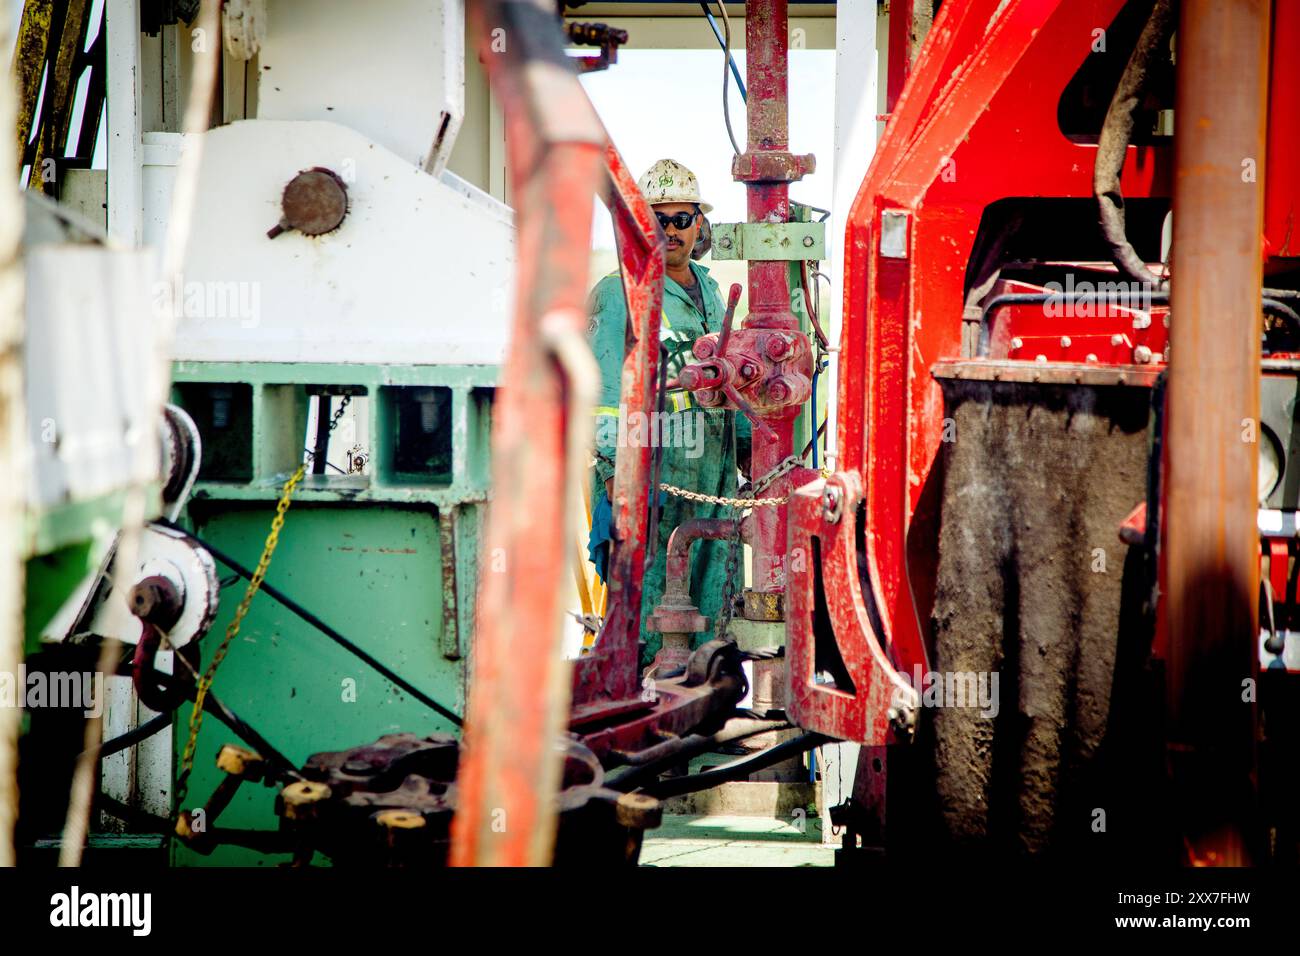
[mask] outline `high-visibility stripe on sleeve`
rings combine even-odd
[[[615,406],[597,406],[594,410],[594,414],[597,416],[606,415],[618,417],[619,413],[619,408]]]

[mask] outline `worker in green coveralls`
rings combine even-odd
[[[660,446],[659,483],[715,496],[734,497],[739,493],[738,448],[741,465],[748,466],[751,425],[741,412],[700,407],[688,391],[672,391],[664,398],[665,415],[656,430],[645,422],[624,420],[619,408],[627,313],[620,273],[615,271],[595,284],[590,297],[589,340],[601,370],[602,384],[596,415],[596,457],[589,553],[603,579],[609,558],[612,485],[619,446],[634,446],[647,439]],[[708,251],[705,216],[713,207],[702,201],[696,177],[688,168],[668,158],[656,162],[638,181],[667,238],[666,267],[660,334],[660,362],[667,362],[667,379],[672,379],[692,359],[691,346],[700,335],[721,331],[725,310],[717,282],[694,260]],[[684,662],[660,655],[661,635],[645,630],[645,620],[664,595],[668,539],[675,528],[691,518],[731,518],[737,515],[729,506],[699,503],[660,490],[655,556],[646,566],[641,611],[643,645],[641,663],[649,677],[670,673]],[[691,599],[712,623],[722,609],[730,543],[705,540],[692,546]],[[737,544],[732,593],[738,596],[743,586],[743,557]],[[708,633],[694,635],[694,647],[714,636]]]

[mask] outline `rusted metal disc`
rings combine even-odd
[[[317,167],[297,174],[286,186],[282,198],[283,227],[296,229],[308,236],[318,236],[332,231],[340,225],[346,215],[348,206],[346,186],[341,178],[327,168]]]

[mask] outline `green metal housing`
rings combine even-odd
[[[463,714],[482,513],[489,486],[488,448],[492,400],[499,370],[490,366],[386,366],[178,363],[174,368],[174,397],[200,424],[205,463],[184,519],[196,535],[251,569],[258,563],[284,481],[302,460],[311,389],[345,387],[369,399],[371,457],[364,475],[308,475],[294,496],[266,580],[448,708]],[[297,765],[314,752],[345,749],[394,731],[455,731],[452,723],[416,701],[265,593],[257,596],[213,683],[213,693]],[[223,776],[214,763],[219,747],[238,738],[209,714],[202,725],[186,807],[201,806]],[[247,784],[214,825],[221,828],[276,830],[275,790]],[[226,845],[203,857],[173,840],[173,862],[178,865],[276,865],[288,859]],[[204,667],[220,643],[247,585],[218,560],[222,586],[220,610],[211,632],[201,641]],[[179,709],[174,729],[177,770],[187,737],[190,706]],[[435,438],[412,422],[411,402],[432,405]],[[210,406],[215,388],[226,405],[217,428]]]

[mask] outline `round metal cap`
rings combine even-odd
[[[330,170],[321,166],[297,174],[286,186],[282,198],[282,228],[292,228],[310,236],[319,236],[337,229],[347,214],[348,202],[346,185],[341,178]]]

